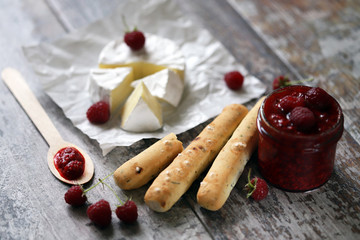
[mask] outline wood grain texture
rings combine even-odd
[[[332,1],[235,0],[240,8],[235,11],[227,1],[213,0],[179,1],[179,6],[187,16],[206,28],[253,74],[269,85],[274,77],[280,74],[288,74],[293,78],[315,76],[319,85],[323,87],[339,100],[344,110],[346,130],[338,145],[334,174],[323,187],[309,193],[288,193],[270,186],[270,196],[259,203],[248,199],[242,189],[246,182],[246,174],[242,175],[223,208],[216,212],[207,211],[196,204],[196,194],[203,175],[193,184],[189,190],[168,213],[156,213],[148,209],[142,199],[149,185],[133,191],[116,190],[122,199],[131,196],[138,204],[140,217],[137,224],[127,225],[118,222],[114,214],[110,228],[102,230],[91,224],[86,215],[86,206],[79,208],[70,208],[64,203],[63,196],[69,186],[61,183],[52,176],[45,163],[48,147],[45,141],[4,84],[0,80],[0,150],[2,154],[0,158],[0,201],[2,205],[0,212],[0,239],[230,239],[360,239],[360,199],[359,94],[359,26],[359,11],[358,0]],[[57,105],[40,89],[35,76],[22,55],[21,46],[40,41],[50,41],[82,27],[110,13],[113,8],[121,4],[120,0],[103,1],[43,0],[1,1],[0,32],[4,37],[0,38],[0,67],[10,66],[18,68],[26,77],[30,86],[56,127],[64,138],[69,139],[89,153],[95,164],[95,179],[87,187],[114,170],[121,164],[154,143],[156,139],[142,140],[129,147],[119,147],[103,158],[97,143],[86,136],[72,125]],[[89,193],[89,203],[105,198],[114,206],[118,200],[107,190],[99,186]],[[185,148],[211,120],[177,136]],[[245,168],[244,174],[251,168],[258,175],[255,153]],[[256,101],[245,104],[250,108]],[[110,185],[116,189],[115,183],[109,181]]]
[[[4,123],[0,125],[1,143],[1,176],[0,180],[2,209],[0,211],[0,239],[95,239],[99,238],[116,239],[150,239],[191,238],[208,239],[209,235],[186,201],[181,201],[171,214],[159,215],[149,210],[144,204],[142,199],[148,186],[136,191],[118,192],[119,196],[124,200],[131,196],[138,205],[140,218],[137,224],[128,226],[120,223],[114,213],[111,226],[104,231],[91,224],[86,215],[86,206],[81,208],[72,208],[66,205],[63,198],[65,193],[69,186],[61,183],[52,176],[46,165],[47,144],[5,85],[1,80],[0,85],[1,117]],[[1,23],[7,23],[6,28],[0,28],[1,34],[8,37],[1,39],[1,69],[9,65],[18,68],[27,78],[29,85],[55,125],[64,138],[70,139],[88,153],[94,161],[95,169],[95,179],[84,187],[88,187],[101,178],[114,171],[119,165],[154,143],[155,139],[143,140],[127,148],[118,148],[105,158],[101,155],[101,151],[97,143],[90,139],[75,128],[62,112],[39,87],[35,77],[26,62],[21,52],[21,46],[44,40],[50,41],[72,30],[64,27],[65,23],[60,23],[61,18],[54,15],[47,2],[39,1],[30,1],[26,2],[14,1],[10,4],[3,4],[2,9],[7,9],[7,14],[1,15]],[[82,18],[85,25],[107,14],[100,6],[103,1],[99,1],[91,7],[87,2],[81,1],[82,5],[71,11],[68,16],[77,17],[85,10],[98,13],[98,15],[89,14]],[[100,187],[92,190],[88,197],[90,204],[106,197],[114,210],[118,201],[109,190]],[[116,190],[115,184],[109,180],[110,185]],[[74,24],[80,22],[70,17]],[[21,27],[23,31],[13,31]],[[65,16],[61,10],[58,15]]]
[[[50,171],[60,180],[66,183],[75,185],[78,184],[84,184],[91,180],[93,176],[94,170],[93,162],[86,152],[82,151],[79,147],[63,140],[61,136],[44,110],[21,74],[15,68],[6,68],[1,72],[1,76],[4,82],[27,114],[48,144],[49,146],[49,150],[47,156],[47,160]],[[61,176],[54,163],[54,157],[58,152],[58,151],[66,147],[74,147],[82,154],[85,160],[85,169],[82,175],[75,180],[68,180]]]
[[[359,144],[360,142],[359,121],[360,123],[359,105],[354,104],[355,99],[359,97],[360,81],[360,10],[360,2],[355,0],[347,1],[329,1],[325,2],[308,0],[302,1],[287,1],[277,0],[273,1],[261,0],[252,1],[240,0],[229,0],[237,10],[250,24],[257,33],[274,51],[283,61],[298,70],[300,76],[306,77],[311,76],[317,79],[315,83],[337,98],[342,107],[345,114],[345,127]]]

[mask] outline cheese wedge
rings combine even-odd
[[[161,101],[167,102],[169,104],[175,107],[177,107],[181,99],[183,92],[184,88],[184,84],[177,73],[169,69],[165,69],[160,71],[141,79],[132,82],[131,86],[135,87],[142,81],[146,86],[152,95],[156,97]]]
[[[99,56],[98,63],[100,68],[130,67],[134,68],[134,76],[136,80],[147,76],[164,69],[169,68],[178,73],[182,80],[184,79],[185,63],[185,59],[178,45],[173,42],[172,40],[148,33],[145,33],[146,40],[144,48],[138,51],[132,51],[124,42],[122,38],[112,41],[103,48]]]
[[[162,111],[161,106],[155,97],[151,95],[151,94],[143,82],[141,82],[135,89],[128,99],[125,103],[122,110],[121,117],[121,127],[125,130],[135,132],[145,132],[154,131],[159,129],[163,126]]]
[[[129,96],[133,89],[130,85],[134,78],[133,72],[132,68],[126,67],[125,68],[105,69],[91,69],[89,77],[89,81],[88,88],[92,101],[96,102],[100,101],[104,101],[108,103],[110,107],[110,112],[114,113],[119,106],[121,106]]]

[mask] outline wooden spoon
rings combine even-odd
[[[3,70],[1,75],[4,81],[25,111],[50,146],[47,157],[49,168],[56,178],[68,184],[84,184],[92,179],[94,172],[94,166],[92,161],[88,154],[78,147],[68,142],[64,141],[59,133],[42,107],[20,73],[16,70],[11,68],[7,68]],[[54,157],[57,152],[64,147],[73,147],[80,151],[80,153],[85,157],[85,169],[83,175],[79,178],[75,180],[68,180],[62,177],[56,168],[54,162]]]

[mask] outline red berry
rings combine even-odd
[[[225,74],[224,79],[228,87],[233,90],[237,90],[241,89],[242,86],[244,81],[244,77],[243,76],[240,72],[236,71],[232,71]]]
[[[91,221],[98,225],[102,227],[104,227],[108,226],[111,222],[111,210],[109,202],[106,202],[108,201],[102,199],[102,200],[99,201],[89,206],[87,210],[87,215]]]
[[[55,166],[61,175],[63,177],[69,180],[73,180],[79,178],[83,174],[85,167],[85,160],[81,153],[75,148],[73,147],[65,147],[57,152],[54,157],[54,160]]]
[[[326,110],[329,106],[330,101],[331,103],[330,95],[324,90],[322,88],[316,87],[317,88],[312,88],[305,93],[305,97],[306,101],[309,106],[319,110]]]
[[[247,190],[248,188],[248,193],[247,197],[251,197],[250,196],[256,201],[259,201],[263,199],[268,195],[268,190],[269,192],[268,186],[265,180],[262,179],[257,177],[254,177],[246,186]]]
[[[137,208],[137,207],[134,201],[128,200],[124,205],[120,206],[118,206],[116,210],[116,214],[118,218],[126,223],[131,223],[136,221],[138,217]]]
[[[63,168],[62,172],[65,178],[71,180],[76,179],[82,176],[82,175],[84,171],[85,165],[84,167],[84,162],[78,161],[75,160],[70,162]]]
[[[290,85],[290,81],[288,77],[284,76],[280,75],[282,76],[279,76],[273,80],[273,85],[272,83],[273,89],[273,90],[277,90],[276,89],[284,87]]]
[[[87,199],[86,195],[85,195],[82,187],[78,185],[74,186],[73,186],[65,193],[64,198],[66,202],[67,203],[73,206],[80,206],[84,204],[87,200]]]
[[[88,109],[86,114],[89,121],[94,124],[100,124],[104,123],[108,121],[110,117],[110,113],[109,104],[104,101],[100,101],[94,104]]]
[[[139,31],[135,30],[131,32],[127,32],[124,37],[124,41],[133,51],[139,50],[144,47],[145,41],[145,37],[143,33]]]
[[[305,107],[295,107],[290,113],[289,119],[295,126],[299,131],[306,132],[310,131],[315,125],[316,122],[314,114],[311,110]]]
[[[300,106],[305,106],[305,102],[304,98],[302,98],[290,95],[284,96],[286,97],[281,98],[277,104],[277,105],[282,111],[286,113],[290,112],[293,108]]]

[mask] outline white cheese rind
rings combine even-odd
[[[159,100],[164,101],[173,106],[177,107],[181,99],[183,92],[184,88],[184,84],[177,73],[169,69],[165,69],[160,71],[141,79],[134,81],[131,85],[135,88],[142,80],[152,95],[158,98]]]
[[[121,126],[124,130],[134,132],[146,132],[155,131],[159,129],[163,126],[162,113],[161,105],[157,101],[155,97],[151,95],[149,91],[142,81],[135,89],[123,106],[121,117]]]
[[[89,81],[88,88],[90,96],[92,101],[96,102],[100,101],[104,101],[109,104],[111,113],[115,112],[118,107],[123,104],[133,89],[131,86],[131,82],[133,81],[133,72],[132,68],[124,67],[123,68],[107,69],[91,69],[89,77]]]
[[[134,67],[135,79],[138,79],[154,73],[165,68],[169,68],[176,71],[182,79],[185,71],[185,59],[178,45],[173,42],[172,40],[148,33],[145,33],[146,40],[144,48],[137,51],[132,50],[124,43],[123,38],[116,39],[108,43],[102,50],[99,57],[98,63],[101,68],[107,68],[123,66],[129,66]]]

